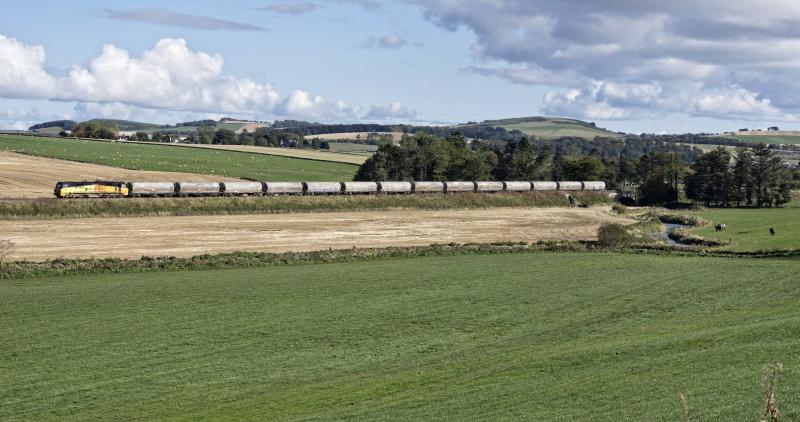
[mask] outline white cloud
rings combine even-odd
[[[144,52],[140,58],[131,57],[127,51],[111,45],[104,45],[102,54],[90,62],[88,67],[76,67],[65,77],[59,79],[59,92],[56,99],[95,102],[118,102],[145,107],[196,111],[246,113],[256,109],[269,110],[278,102],[278,94],[271,85],[222,75],[223,57],[189,50],[184,39],[166,39],[159,40],[153,48]]]
[[[275,112],[279,115],[318,119],[354,119],[359,117],[361,113],[361,108],[355,105],[351,105],[341,100],[333,101],[329,101],[323,97],[319,96],[315,96],[303,90],[295,90],[276,108]]]
[[[74,101],[80,103],[75,110],[80,116],[96,115],[107,117],[160,120],[157,110],[169,110],[171,116],[221,114],[262,118],[275,115],[284,117],[311,118],[322,120],[346,119],[355,120],[363,117],[363,108],[341,100],[331,101],[303,90],[296,90],[282,100],[276,90],[269,84],[223,74],[224,59],[221,55],[192,51],[183,39],[164,38],[136,58],[127,51],[110,44],[104,46],[101,54],[84,66],[76,65],[64,76],[55,76],[45,71],[45,49],[37,45],[26,45],[16,40],[0,35],[0,98],[46,99],[60,101]]]
[[[595,119],[606,120],[624,119],[630,116],[625,110],[611,105],[606,101],[598,101],[579,90],[571,90],[567,92],[562,93],[551,91],[546,93],[544,97],[544,110],[548,115],[557,116],[571,116],[593,120]]]
[[[800,2],[792,0],[680,0],[666,1],[592,0],[473,0],[468,3],[449,0],[410,0],[420,5],[424,16],[446,30],[468,29],[476,36],[471,50],[478,65],[466,68],[476,73],[503,78],[514,83],[555,87],[555,92],[581,91],[581,95],[573,101],[562,95],[553,94],[546,100],[545,109],[597,114],[629,118],[695,111],[693,98],[701,98],[707,106],[706,114],[725,119],[725,106],[709,100],[719,96],[743,103],[740,89],[759,93],[757,104],[769,99],[769,106],[750,107],[753,119],[800,114],[800,79],[795,77],[800,67]],[[636,87],[659,86],[660,90],[637,91]],[[601,92],[591,92],[595,83],[602,83]],[[715,114],[710,104],[717,104],[720,112]],[[616,89],[621,86],[626,87],[622,93]]]
[[[415,119],[419,114],[417,110],[405,106],[398,102],[393,102],[388,104],[377,106],[372,106],[364,118],[374,120],[401,119]]]
[[[409,42],[398,34],[393,32],[379,37],[369,37],[362,43],[362,47],[367,48],[396,49],[406,46]]]
[[[27,45],[20,42],[15,39],[0,35],[0,96],[7,98],[50,98],[56,93],[56,79],[44,70],[46,56],[45,49],[39,45]]]
[[[700,115],[707,115],[713,117],[721,117],[734,118],[744,120],[762,120],[766,118],[774,120],[787,121],[797,121],[799,120],[797,115],[782,112],[771,104],[770,100],[766,98],[760,98],[757,93],[750,92],[744,89],[739,89],[732,92],[726,92],[715,94],[707,94],[699,96],[694,99],[694,113]]]

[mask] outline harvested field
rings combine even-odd
[[[418,246],[436,243],[454,243],[553,240],[557,239],[586,240],[594,238],[599,224],[603,222],[633,223],[631,220],[612,215],[607,206],[581,209],[563,208],[502,208],[487,210],[364,212],[193,217],[165,217],[78,219],[66,221],[0,221],[2,237],[17,243],[11,259],[42,260],[64,258],[167,256],[187,257],[203,254],[240,251],[272,252],[303,251],[357,247]]]
[[[0,198],[53,198],[53,189],[57,181],[76,181],[101,179],[105,180],[170,181],[219,181],[236,179],[187,173],[146,171],[128,170],[109,166],[30,156],[0,150]]]

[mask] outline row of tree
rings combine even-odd
[[[722,206],[741,205],[764,207],[780,206],[791,201],[791,174],[783,166],[780,158],[765,145],[757,145],[751,149],[740,147],[732,154],[726,149],[721,147],[701,156],[692,166],[692,173],[685,178],[686,197],[703,203],[707,206],[712,205]]]
[[[71,136],[82,138],[109,139],[116,139],[119,131],[118,127],[112,124],[102,124],[94,122],[84,122],[78,124],[73,127]],[[65,131],[61,135],[66,136]]]
[[[598,150],[588,154],[576,154],[569,149],[569,145],[561,145],[524,138],[518,142],[508,142],[502,148],[490,143],[468,142],[464,137],[456,135],[445,138],[427,135],[403,137],[399,145],[387,143],[380,146],[376,154],[360,167],[355,179],[368,181],[395,180],[605,180],[610,189],[634,187],[640,203],[647,205],[660,205],[679,202],[684,186],[687,199],[717,206],[779,206],[789,202],[793,173],[784,168],[779,157],[765,145],[756,145],[753,149],[739,148],[734,157],[723,147],[705,154],[700,154],[691,165],[681,152],[652,151],[631,158],[621,152],[617,157],[602,157]]]

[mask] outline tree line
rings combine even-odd
[[[468,180],[472,181],[495,180],[604,180],[611,189],[634,186],[640,203],[644,205],[661,205],[680,202],[683,193],[687,199],[715,206],[781,206],[790,200],[790,190],[800,174],[784,168],[779,157],[765,145],[757,145],[753,148],[740,148],[734,157],[723,147],[705,154],[693,152],[649,149],[618,151],[616,157],[597,148],[586,153],[568,142],[562,144],[525,138],[501,145],[485,142],[469,142],[461,135],[442,137],[420,134],[404,137],[398,145],[387,143],[380,146],[377,152],[360,167],[355,179],[363,181],[401,180]]]
[[[770,207],[783,205],[791,201],[792,173],[785,169],[780,158],[765,145],[761,144],[751,148],[739,147],[733,154],[722,146],[702,156],[691,166],[692,172],[685,179],[687,197],[703,203],[707,206],[714,205],[719,206],[742,205],[760,207]]]

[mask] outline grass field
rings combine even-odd
[[[548,139],[571,136],[592,139],[597,136],[606,137],[619,137],[619,134],[581,124],[582,122],[570,119],[532,117],[530,118],[521,118],[490,121],[482,123],[487,125],[502,127],[509,131],[518,130],[527,135]]]
[[[225,129],[230,130],[235,132],[241,128],[246,124],[244,123],[218,123],[215,128],[217,130],[221,129]]]
[[[188,147],[235,151],[263,154],[322,161],[337,162],[360,165],[373,154],[371,152],[363,154],[341,153],[309,149],[268,147],[240,145],[218,145],[196,144],[169,144],[180,147]]]
[[[800,248],[800,201],[793,201],[788,208],[766,209],[714,209],[696,214],[712,222],[726,224],[727,228],[724,232],[716,232],[713,224],[697,229],[691,230],[691,234],[696,234],[703,237],[733,242],[733,246],[727,246],[722,248],[740,251],[747,251]],[[776,235],[772,236],[769,232],[770,227],[775,229]]]
[[[737,139],[744,142],[762,143],[775,144],[800,144],[800,136],[778,136],[756,135],[750,136],[725,136],[726,138],[730,138]]]
[[[205,149],[171,148],[158,145],[137,144],[7,135],[0,135],[0,149],[33,155],[100,164],[135,170],[168,171],[250,178],[267,181],[294,181],[298,180],[319,181],[351,181],[357,170],[355,165],[282,157],[269,155]]]
[[[377,420],[681,420],[680,390],[686,392],[693,420],[757,420],[763,405],[760,383],[762,365],[779,359],[786,368],[776,396],[784,420],[800,419],[800,298],[795,261],[642,256],[613,254],[543,253],[528,255],[467,256],[391,259],[354,263],[195,272],[100,275],[0,282],[0,420],[128,419],[149,420],[319,420],[342,419]]]
[[[374,145],[360,144],[347,143],[335,142],[329,142],[330,151],[335,152],[341,153],[356,154],[364,154],[367,156],[371,156],[378,150],[378,146]]]

